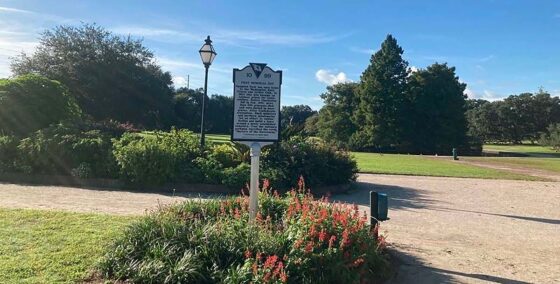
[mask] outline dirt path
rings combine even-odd
[[[382,223],[382,232],[386,231],[388,240],[401,263],[399,273],[392,283],[560,283],[560,183],[426,177],[377,175],[360,175],[358,189],[349,195],[336,198],[368,206],[369,190],[387,193],[390,198],[389,220]]]
[[[369,190],[375,190],[388,193],[390,201],[389,221],[383,222],[381,231],[386,233],[392,249],[401,263],[399,271],[391,283],[560,283],[560,182],[538,182],[406,176],[376,175],[362,174],[359,178],[357,189],[349,194],[335,196],[334,199],[358,203],[363,210],[368,210]],[[116,214],[142,214],[145,210],[157,208],[158,204],[168,204],[197,196],[173,197],[169,194],[137,193],[123,191],[97,190],[61,187],[0,184],[0,207],[57,209],[81,212],[102,212]]]
[[[76,212],[97,213],[106,213],[124,215],[135,215],[142,214],[148,210],[157,209],[158,206],[182,201],[188,198],[205,198],[218,195],[196,194],[187,195],[183,194],[173,196],[171,189],[168,194],[162,193],[143,193],[115,190],[89,189],[55,186],[18,185],[14,184],[0,183],[0,207],[9,208],[57,209]]]

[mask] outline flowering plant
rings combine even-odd
[[[147,217],[144,222],[130,228],[123,238],[117,241],[102,263],[101,270],[107,278],[126,280],[133,282],[175,282],[234,283],[365,283],[381,279],[388,274],[387,263],[383,255],[384,239],[377,234],[378,227],[370,228],[365,213],[361,214],[358,207],[340,203],[331,203],[325,198],[317,200],[306,190],[304,180],[300,179],[297,188],[282,196],[268,188],[268,181],[264,181],[259,197],[259,209],[255,222],[249,222],[249,204],[247,196],[207,201],[189,201],[180,205],[164,208]]]

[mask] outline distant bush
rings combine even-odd
[[[262,176],[269,179],[274,186],[278,188],[289,188],[295,186],[292,181],[297,180],[300,175],[304,177],[310,187],[346,184],[355,180],[357,171],[357,166],[355,161],[351,158],[347,152],[339,150],[316,139],[306,139],[296,136],[287,141],[283,141],[277,145],[263,151],[262,166]]]
[[[0,79],[0,112],[2,115],[0,122],[0,132],[8,133],[22,137],[43,128],[47,127],[51,124],[80,116],[81,111],[76,102],[68,93],[67,88],[60,83],[37,75],[30,74],[10,79]]]
[[[135,222],[108,248],[107,253],[98,266],[105,280],[118,280],[134,283],[377,283],[387,276],[389,269],[383,254],[384,238],[376,236],[378,228],[371,228],[367,223],[367,216],[359,214],[358,210],[346,205],[335,205],[327,202],[315,201],[311,195],[303,193],[302,189],[290,192],[283,198],[264,189],[259,196],[259,207],[255,224],[248,221],[248,197],[242,197],[201,201],[188,201],[182,204],[163,208]]]
[[[156,185],[183,180],[187,180],[193,177],[194,165],[193,160],[201,155],[199,146],[197,136],[191,132],[186,130],[173,130],[170,132],[126,133],[119,139],[113,140],[113,152],[120,169],[121,176],[126,180],[136,184]]]
[[[51,126],[36,132],[29,137],[22,140],[18,146],[18,157],[16,162],[19,170],[29,173],[56,174],[72,174],[73,170],[79,167],[84,168],[89,168],[90,176],[101,177],[115,177],[116,166],[111,151],[111,136],[100,132],[99,130],[91,130],[85,131],[73,124],[63,124],[65,123]]]
[[[19,142],[14,136],[0,136],[0,172],[8,172],[14,170],[14,164],[17,157],[17,146]]]
[[[250,180],[250,165],[246,163],[241,163],[235,167],[227,168],[223,172],[222,183],[230,188],[234,189],[239,190],[246,187]]]
[[[555,150],[560,152],[560,123],[558,124],[554,124],[550,125],[547,129],[547,133],[541,135],[540,144],[547,146],[549,146]]]

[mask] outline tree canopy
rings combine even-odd
[[[317,124],[318,134],[327,141],[356,150],[391,151],[410,153],[450,153],[453,147],[460,148],[468,152],[479,151],[480,147],[475,147],[472,138],[467,135],[467,130],[465,84],[461,83],[455,73],[455,68],[442,64],[436,63],[426,68],[413,72],[408,67],[408,63],[402,58],[403,50],[392,35],[388,35],[378,51],[371,56],[370,64],[362,74],[360,82],[339,84],[327,87],[327,92],[321,96],[325,104],[319,113]]]
[[[325,104],[320,111],[317,123],[318,135],[329,142],[342,146],[348,146],[351,137],[356,130],[357,126],[352,119],[354,113],[358,106],[358,99],[356,93],[358,83],[342,83],[327,87],[327,92],[323,93],[321,96]]]
[[[392,147],[401,142],[403,133],[402,124],[403,116],[402,118],[406,87],[406,81],[408,74],[408,63],[402,58],[403,50],[392,35],[388,35],[385,40],[381,45],[381,49],[371,56],[370,64],[362,74],[360,83],[358,88],[359,104],[358,110],[356,113],[356,120],[360,120],[359,129],[359,139],[363,143],[365,147],[388,148]]]
[[[521,143],[525,140],[536,142],[543,133],[548,133],[547,127],[556,123],[560,123],[560,98],[554,97],[542,90],[535,94],[529,93],[523,93],[519,95],[512,95],[503,100],[488,102],[468,103],[474,106],[467,113],[469,124],[469,132],[488,142],[498,142]]]
[[[406,137],[405,141],[410,144],[406,147],[413,152],[428,153],[450,153],[452,149],[467,145],[467,120],[465,114],[465,101],[466,97],[464,93],[466,85],[460,82],[455,73],[455,68],[436,63],[426,68],[413,72],[409,78],[409,90],[407,94],[408,107],[409,111],[405,114],[408,119],[406,123]]]
[[[34,53],[30,55],[24,54],[14,59],[11,65],[14,75],[22,75],[30,73],[38,74],[59,81],[68,87],[70,95],[75,98],[84,112],[96,120],[106,120],[111,119],[123,122],[130,122],[150,128],[169,127],[173,120],[172,95],[172,84],[171,75],[167,72],[163,72],[155,62],[153,53],[143,45],[141,41],[116,36],[97,25],[85,24],[79,27],[59,26],[44,32]]]
[[[0,132],[19,136],[23,136],[63,120],[79,117],[81,112],[75,100],[69,96],[67,88],[60,83],[37,75],[29,74],[10,79],[0,79]]]
[[[175,91],[174,101],[175,112],[177,116],[177,127],[186,128],[196,132],[200,131],[200,123],[202,104],[203,89],[199,89],[195,90],[186,88],[180,88]],[[229,96],[217,95],[213,95],[206,98],[205,131],[212,133],[231,133],[233,122],[233,98]]]

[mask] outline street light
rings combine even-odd
[[[207,37],[204,44],[199,51],[201,58],[205,68],[205,77],[204,92],[202,100],[201,123],[201,132],[200,143],[201,149],[204,149],[205,139],[204,119],[205,109],[205,99],[207,95],[207,91],[208,73],[209,68],[217,54],[214,49],[212,45],[212,41],[210,40],[210,36]]]

